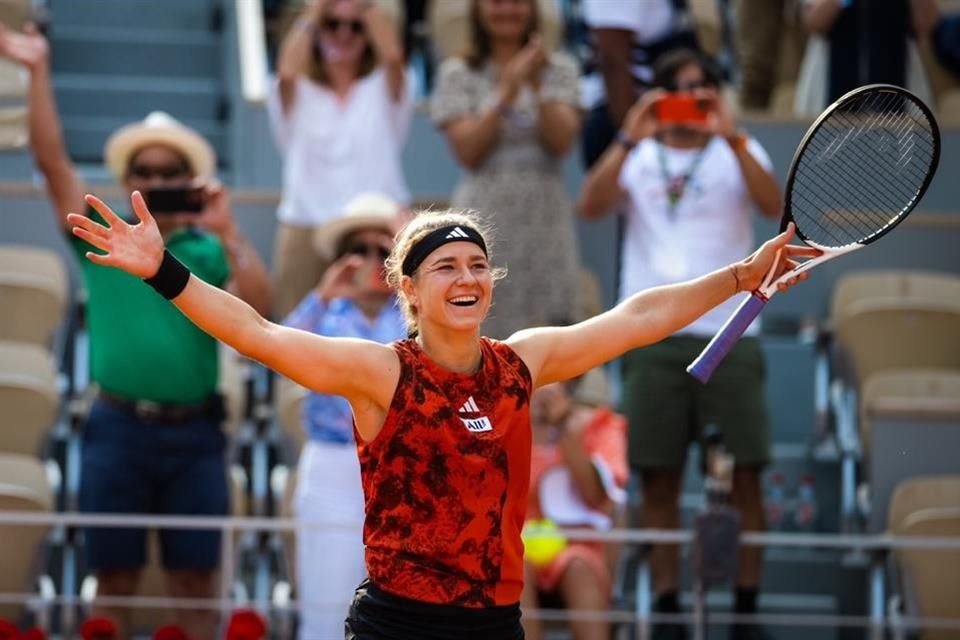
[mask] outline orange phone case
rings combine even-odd
[[[674,93],[666,96],[656,103],[656,117],[661,123],[680,124],[706,124],[709,113],[703,101],[690,94]]]

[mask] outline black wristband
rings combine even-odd
[[[162,261],[157,273],[153,277],[144,279],[145,283],[152,287],[162,296],[170,300],[180,295],[188,283],[191,273],[184,265],[167,250],[164,250]]]

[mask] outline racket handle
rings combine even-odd
[[[702,383],[708,382],[712,374],[766,304],[767,300],[755,291],[751,296],[744,301],[736,311],[726,322],[701,353],[687,368],[687,372]]]

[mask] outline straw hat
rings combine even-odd
[[[131,156],[141,148],[151,145],[163,145],[175,149],[186,157],[197,177],[208,178],[213,175],[216,165],[216,154],[211,145],[196,131],[184,125],[165,112],[155,111],[146,116],[144,120],[124,126],[112,134],[105,144],[104,155],[107,167],[117,180],[122,180],[127,172]]]
[[[314,246],[318,253],[329,258],[333,258],[342,240],[348,235],[357,231],[370,228],[381,229],[393,235],[396,229],[401,208],[396,202],[387,196],[377,193],[362,193],[350,199],[340,217],[318,227],[314,236]]]

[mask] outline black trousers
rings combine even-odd
[[[345,624],[345,640],[524,640],[524,633],[520,623],[520,604],[480,608],[472,608],[433,604],[407,599],[384,592],[365,579],[356,590]]]

